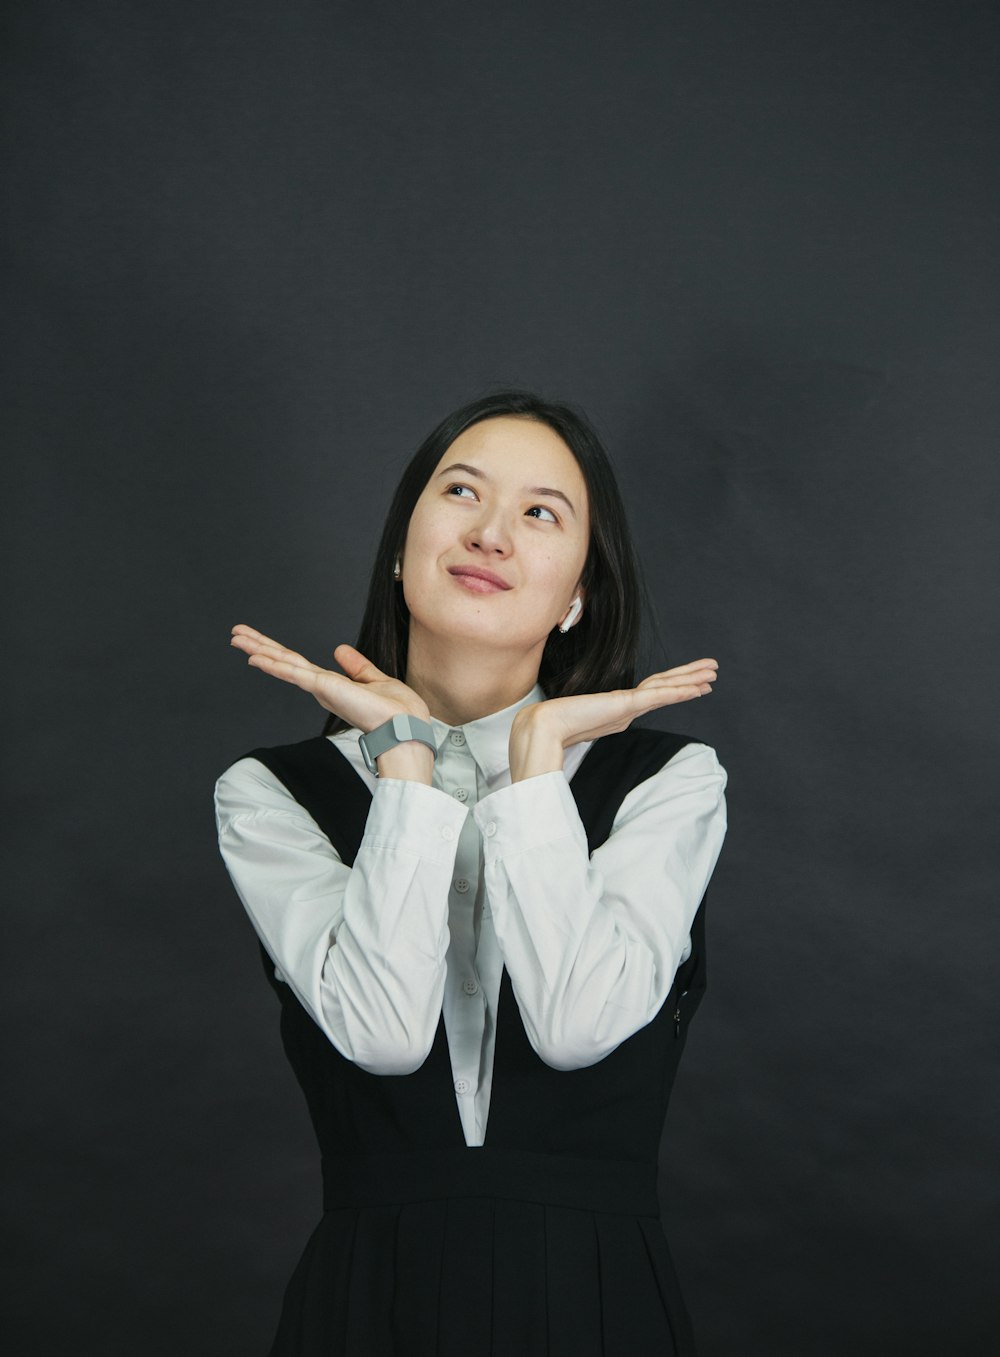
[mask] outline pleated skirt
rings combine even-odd
[[[691,1327],[660,1221],[653,1165],[474,1149],[324,1162],[324,1212],[288,1285],[270,1357],[485,1357],[696,1357]]]

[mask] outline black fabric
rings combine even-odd
[[[591,1068],[559,1072],[544,1063],[530,1045],[506,968],[500,988],[492,1093],[484,1147],[466,1147],[456,1101],[443,1014],[430,1053],[418,1071],[406,1076],[371,1075],[340,1055],[285,984],[275,979],[272,959],[261,949],[267,977],[282,1003],[282,1043],[306,1097],[323,1158],[324,1213],[288,1286],[271,1357],[458,1357],[648,1357],[695,1357],[691,1327],[659,1220],[656,1181],[659,1140],[688,1025],[706,987],[704,900],[692,927],[692,951],[654,1019]],[[334,744],[321,736],[292,745],[251,751],[311,814],[346,864],[353,864],[371,804],[368,787]],[[690,742],[686,736],[633,727],[594,743],[569,783],[592,851],[604,842],[624,797]]]

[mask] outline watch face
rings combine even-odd
[[[362,734],[359,738],[359,743],[363,756],[364,761],[368,771],[377,776],[377,766],[369,751],[367,741],[367,734]]]

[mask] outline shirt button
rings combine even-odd
[[[469,793],[466,789],[461,787],[454,790],[452,794],[459,801],[464,802],[468,799]]]
[[[475,995],[478,991],[479,987],[476,980],[471,978],[463,981],[463,990],[468,995]]]
[[[450,825],[446,825],[441,828],[441,837],[446,840],[452,840],[454,837],[454,830]]]
[[[495,822],[489,820],[484,827],[484,832],[486,836],[491,837],[495,835],[497,827]]]
[[[455,1091],[460,1094],[467,1093],[470,1089],[470,1081],[463,1078],[458,1078],[454,1083]]]
[[[456,891],[463,894],[469,890],[470,886],[470,882],[464,878],[459,878],[454,881],[454,886]]]
[[[461,746],[465,744],[465,737],[462,731],[458,730],[453,730],[450,735],[450,740],[453,745],[457,746]]]

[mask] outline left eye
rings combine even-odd
[[[457,482],[447,487],[446,494],[455,497],[465,497],[462,492],[467,492],[475,498],[475,491],[470,487]],[[540,521],[560,522],[553,511],[546,506],[536,505],[527,510],[528,514],[545,514],[549,517]]]

